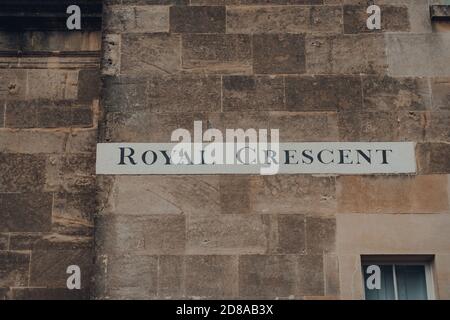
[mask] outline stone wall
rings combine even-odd
[[[99,105],[100,32],[44,32],[0,32],[0,299],[24,299],[69,298],[84,299],[89,298],[93,258],[93,219],[96,208],[95,199],[95,151]],[[81,269],[81,290],[68,290],[66,286],[67,268],[71,265],[78,265]]]
[[[436,275],[439,280],[438,298],[450,298],[448,273],[450,248],[445,237],[450,219],[449,210],[448,175],[450,168],[450,63],[450,32],[437,32],[430,22],[429,1],[414,0],[376,1],[382,8],[382,31],[369,32],[365,26],[368,1],[354,0],[109,0],[104,9],[103,119],[100,142],[169,142],[172,129],[181,128],[192,129],[194,120],[201,120],[208,128],[279,128],[282,141],[417,141],[418,175],[340,176],[304,175],[253,176],[99,176],[99,214],[96,226],[97,273],[96,298],[363,298],[359,254],[435,254]],[[373,234],[369,232],[373,223],[393,227]],[[404,225],[418,227],[418,232],[410,235]]]

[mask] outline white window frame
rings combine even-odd
[[[434,280],[432,266],[432,261],[405,261],[397,260],[377,262],[376,260],[369,259],[371,260],[362,260],[361,264],[364,265],[370,264],[373,265],[391,265],[393,269],[393,279],[395,300],[399,300],[398,297],[396,275],[396,271],[395,266],[402,265],[423,265],[425,269],[425,276],[427,295],[427,300],[436,300]],[[364,281],[364,274],[363,277],[363,291],[364,299],[366,299],[365,292],[365,287],[366,285]],[[363,273],[366,271],[362,269]]]

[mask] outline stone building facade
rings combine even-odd
[[[436,22],[430,18],[430,6],[446,1],[410,0],[375,1],[382,11],[382,30],[370,31],[366,29],[367,7],[374,1],[348,0],[108,0],[103,3],[103,32],[2,32],[0,39],[0,112],[0,182],[0,297],[16,299],[55,297],[107,299],[235,298],[364,299],[362,259],[424,262],[430,267],[432,287],[428,298],[450,299],[450,159],[450,31],[444,12]],[[194,120],[202,120],[206,128],[279,128],[281,142],[411,141],[416,143],[417,174],[408,175],[158,175],[95,175],[95,142],[170,142],[171,132],[178,128],[192,129]],[[82,290],[66,290],[67,265],[81,266]]]

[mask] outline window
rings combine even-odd
[[[397,256],[396,258],[387,256],[381,257],[376,257],[366,256],[362,258],[362,267],[366,300],[427,300],[434,299],[434,293],[431,268],[431,262],[429,258],[422,257],[414,259],[414,257],[405,257]]]

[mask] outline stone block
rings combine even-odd
[[[45,156],[41,155],[15,154],[0,153],[0,192],[30,192],[42,190],[45,183],[45,179],[46,161]]]
[[[385,74],[387,67],[384,40],[383,35],[340,35],[322,36],[308,35],[306,38],[306,57],[307,73],[314,74]],[[347,58],[351,55],[352,59]]]
[[[52,132],[29,130],[9,130],[7,131],[0,131],[0,152],[5,153],[41,154],[39,153],[52,154],[63,153],[67,138],[67,134],[63,132]]]
[[[254,111],[277,110],[284,110],[284,81],[282,77],[262,76],[223,76],[223,111]]]
[[[447,33],[408,34],[398,34],[395,33],[386,35],[386,44],[389,69],[389,75],[396,76],[450,76],[450,64],[448,64],[447,54],[450,49],[450,35]]]
[[[393,111],[397,110],[412,111],[423,111],[429,109],[431,105],[431,94],[429,89],[428,80],[425,78],[396,78],[385,76],[366,76],[362,78],[363,83],[364,109],[372,111]]]
[[[344,141],[397,141],[399,137],[399,123],[398,114],[394,112],[378,111],[380,112],[359,112],[357,113],[348,111],[350,112],[342,112],[338,113],[339,131],[339,138]]]
[[[10,250],[15,250],[19,251],[26,250],[32,250],[35,246],[42,238],[43,237],[41,233],[14,233],[10,235]]]
[[[220,111],[221,105],[221,81],[219,76],[207,75],[185,75],[181,76],[176,76],[154,77],[150,78],[147,94],[147,107],[150,111],[157,112],[207,112]]]
[[[10,235],[8,234],[0,234],[0,251],[8,250],[9,248],[9,241]]]
[[[252,73],[252,57],[251,40],[250,36],[246,35],[214,34],[182,34],[182,66],[184,71],[193,72],[247,74]]]
[[[341,176],[337,178],[337,188],[338,212],[343,213],[435,213],[448,212],[449,206],[447,193],[448,183],[446,175],[420,175],[418,176],[369,176],[365,177],[351,176]]]
[[[85,70],[80,70],[78,76],[78,100],[82,102],[91,103],[95,99],[99,99],[101,86],[100,71],[96,69],[87,69]]]
[[[450,119],[450,111],[445,111],[443,112],[431,112],[426,119],[428,121],[426,131],[426,141],[431,141],[450,142],[450,125],[449,127]]]
[[[103,107],[109,112],[123,110],[144,109],[147,105],[147,93],[148,81],[139,77],[132,77],[122,76],[118,77],[114,76],[104,76],[102,79],[103,91],[102,89],[103,94],[102,101]]]
[[[29,273],[30,253],[22,252],[0,251],[0,287],[14,287],[27,286],[28,284]]]
[[[432,110],[441,111],[450,111],[450,78],[432,78],[431,81],[431,85],[433,101]]]
[[[360,110],[362,106],[361,98],[362,94],[360,78],[355,76],[327,76],[297,77],[291,76],[285,78],[286,84],[286,109],[290,111],[352,111]]]
[[[304,35],[290,34],[262,34],[253,36],[253,69],[255,74],[300,74],[305,73],[305,42]]]
[[[306,250],[307,254],[321,254],[326,253],[335,252],[336,232],[336,218],[326,218],[306,217]]]
[[[341,33],[341,23],[342,11],[340,7],[336,6],[291,6],[287,7],[281,6],[254,6],[231,6],[227,8],[227,33],[243,33],[248,34],[271,33],[289,33],[300,34],[308,32],[316,32],[337,33]]]
[[[178,72],[181,67],[181,40],[180,35],[165,33],[153,33],[151,34],[126,34],[122,35],[121,48],[121,65],[120,69],[121,73],[130,75],[163,74],[170,74]]]
[[[300,214],[280,214],[277,218],[277,237],[278,239],[276,249],[276,253],[289,254],[300,254],[305,252],[306,248],[306,239],[305,220],[305,216]]]
[[[279,129],[280,139],[281,142],[308,142],[331,141],[338,141],[338,121],[336,113],[328,112],[292,112],[288,113],[284,112],[271,112],[269,116],[269,126],[273,129]]]
[[[104,18],[104,32],[111,33],[141,33],[146,32],[150,33],[161,32],[169,32],[169,6],[147,5],[139,5],[135,6],[129,5],[113,5],[111,6],[105,6]]]
[[[170,9],[170,33],[225,33],[226,15],[225,6],[172,6]]]
[[[158,273],[158,298],[163,299],[177,299],[185,297],[185,260],[184,256],[164,256],[159,256]]]
[[[235,256],[219,255],[193,255],[185,257],[185,276],[186,296],[193,298],[231,298],[237,296],[238,274],[238,258]]]
[[[339,264],[339,260],[337,255],[333,254],[327,254],[323,256],[324,264],[324,271],[325,293],[326,296],[339,297],[340,295],[340,281]]]
[[[27,92],[26,97],[29,99],[72,100],[77,99],[78,93],[78,71],[35,69],[27,70]],[[44,86],[48,90],[41,90]]]
[[[81,275],[81,288],[87,288],[89,287],[91,272],[93,267],[92,258],[92,254],[90,250],[83,249],[73,250],[50,250],[41,249],[33,251],[30,272],[30,286],[54,288],[66,288],[66,283],[68,275],[66,272],[69,265],[76,265],[80,267]]]
[[[450,174],[450,145],[446,143],[419,143],[416,148],[418,171],[421,174]]]
[[[239,253],[243,254],[256,253],[265,253],[267,249],[267,240],[266,236],[268,231],[267,226],[263,221],[262,217],[258,215],[227,214],[218,216],[213,215],[205,216],[190,216],[187,225],[187,251],[192,254],[234,254]]]
[[[27,71],[22,69],[2,69],[0,72],[0,99],[5,100],[17,100],[24,99],[26,95],[27,82]]]
[[[341,270],[341,257],[346,257],[347,255],[354,254],[360,267],[361,264],[360,259],[361,254],[377,252],[377,254],[395,254],[399,252],[403,254],[415,254],[422,253],[437,254],[447,254],[450,243],[447,230],[450,226],[450,220],[448,214],[435,214],[429,215],[416,211],[421,213],[404,215],[396,214],[367,214],[363,215],[347,214],[341,214],[337,215],[337,246],[339,254],[340,265],[342,281],[342,285],[349,283],[347,277],[352,272],[344,272],[347,270],[359,271],[355,268],[347,269],[345,264]]]
[[[300,255],[298,258],[298,272],[299,276],[298,283],[298,296],[322,296],[325,294],[324,289],[324,268],[323,255],[309,255]]]
[[[186,234],[186,218],[182,215],[154,215],[152,216],[145,216],[142,220],[142,225],[144,237],[144,246],[145,252],[153,254],[177,254],[185,252],[186,240],[187,235]]]
[[[285,214],[328,215],[333,213],[335,209],[335,182],[334,177],[318,177],[302,175],[275,175],[273,176],[262,176],[255,179],[252,184],[252,203],[254,212],[262,213]]]
[[[364,5],[344,5],[344,33],[350,34],[359,33],[386,32],[405,32],[410,30],[408,11],[408,6],[403,6],[381,5],[380,7],[382,16],[381,23],[381,30],[372,30],[368,29],[366,24],[369,16],[366,11],[369,4]]]
[[[49,231],[51,227],[51,221],[53,197],[51,193],[0,193],[0,206],[2,209],[0,213],[0,231],[5,232],[42,232]]]
[[[134,176],[122,176],[116,178],[113,188],[114,192],[111,197],[112,213],[120,215],[146,215],[150,214],[154,215],[159,214],[163,215],[182,214],[208,215],[220,212],[219,178],[212,176],[142,176],[138,177]]]
[[[247,176],[231,176],[224,175],[220,177],[220,212],[224,214],[247,214],[251,212],[252,205],[251,198],[250,190],[251,186],[251,177]]]
[[[117,34],[104,34],[102,43],[103,51],[102,49],[103,57],[101,67],[101,73],[104,75],[117,75],[120,71],[120,53],[121,35]]]
[[[297,280],[297,257],[292,255],[243,255],[239,257],[239,297],[244,298],[260,299],[263,298],[271,299],[280,298],[287,298],[296,294]]]
[[[157,289],[158,256],[154,256],[127,254],[117,256],[108,256],[108,285],[111,289],[130,288],[139,288],[145,292],[145,298],[156,297]]]

